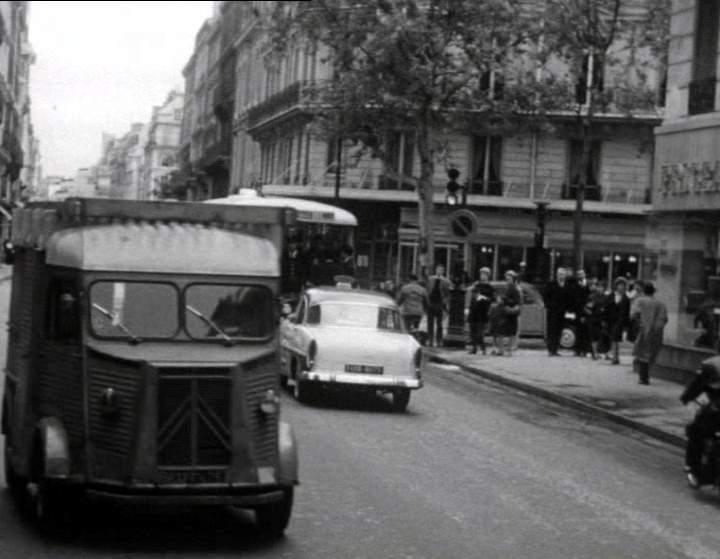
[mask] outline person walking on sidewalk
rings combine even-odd
[[[435,275],[430,276],[428,283],[428,295],[429,303],[427,315],[429,342],[430,346],[442,347],[443,343],[443,319],[448,307],[451,285],[449,281],[445,276],[445,268],[441,265],[437,265],[435,269]]]
[[[423,316],[427,312],[428,306],[428,296],[424,287],[419,284],[418,276],[414,274],[409,274],[409,281],[401,289],[397,297],[397,302],[400,308],[407,330],[411,333],[415,332],[418,328]]]
[[[558,268],[556,274],[556,280],[549,282],[544,293],[544,298],[546,309],[546,336],[547,348],[550,356],[559,356],[558,352],[565,314],[568,311],[572,308],[573,302],[573,295],[567,280],[567,270],[564,268]]]
[[[574,286],[574,309],[573,311],[576,316],[577,323],[577,337],[574,351],[577,356],[585,357],[591,352],[590,339],[585,308],[591,293],[584,269],[578,269],[576,273],[576,280]]]
[[[607,298],[605,304],[605,319],[607,323],[608,332],[610,339],[612,358],[612,364],[616,365],[620,364],[619,353],[619,345],[623,338],[624,331],[628,328],[630,320],[630,301],[626,294],[627,288],[627,282],[624,278],[620,277],[614,281],[614,291]],[[610,359],[609,355],[606,355],[606,359]]]
[[[666,307],[663,303],[654,298],[655,288],[651,281],[643,284],[643,294],[637,298],[634,304],[634,317],[638,322],[638,333],[633,352],[636,369],[639,375],[639,383],[645,385],[649,384],[649,371],[656,359],[662,345],[664,329],[668,320]]]
[[[489,326],[490,334],[493,340],[493,348],[492,355],[503,355],[503,335],[505,318],[505,307],[503,301],[503,294],[498,290],[493,293],[494,299],[489,311]]]
[[[469,352],[473,354],[477,353],[477,346],[480,345],[483,355],[486,354],[485,336],[489,319],[489,312],[493,297],[493,289],[489,282],[491,275],[490,268],[484,267],[478,271],[479,279],[468,288],[466,298],[465,309],[469,330],[469,344],[471,348]]]
[[[518,334],[519,317],[521,312],[521,295],[516,283],[517,274],[512,270],[505,271],[506,287],[502,302],[505,316],[502,329],[501,328],[502,337],[507,340],[507,350],[506,355],[511,356],[513,351],[516,346],[516,341]]]
[[[597,360],[599,355],[600,343],[603,333],[602,325],[606,299],[604,283],[599,281],[594,284],[593,290],[590,294],[583,310],[592,359]]]

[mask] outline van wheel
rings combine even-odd
[[[51,532],[59,528],[63,517],[62,505],[65,500],[61,498],[59,490],[45,480],[38,480],[40,481],[27,483],[27,510],[34,522],[38,525],[41,530]]]
[[[16,504],[22,504],[22,499],[25,493],[27,483],[25,479],[18,475],[12,466],[11,460],[9,458],[9,449],[8,438],[6,434],[4,444],[4,472],[6,485],[10,495]]]
[[[410,400],[411,392],[407,389],[397,391],[392,394],[392,407],[394,411],[399,412],[404,412],[407,408]]]
[[[293,503],[294,489],[291,487],[283,491],[284,495],[280,501],[260,506],[255,509],[256,521],[259,532],[265,538],[274,540],[282,537],[286,529],[290,519]]]

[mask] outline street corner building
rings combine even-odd
[[[718,351],[718,324],[720,312],[720,90],[718,83],[720,5],[715,0],[675,1],[672,6],[670,48],[668,54],[668,79],[665,121],[655,130],[656,146],[653,203],[647,231],[647,248],[656,263],[652,276],[657,285],[657,296],[668,306],[669,322],[665,334],[665,347],[660,357],[659,366],[687,372],[695,371],[700,361]]]
[[[325,47],[299,38],[282,57],[266,56],[272,45],[261,21],[268,4],[221,2],[217,17],[208,20],[199,32],[195,50],[185,69],[186,85],[181,154],[189,179],[182,198],[203,199],[226,195],[228,188],[261,187],[264,194],[327,200],[354,213],[359,224],[355,240],[357,277],[365,287],[386,280],[405,281],[418,264],[418,221],[416,183],[421,163],[413,135],[404,130],[390,131],[384,141],[389,157],[382,161],[357,152],[357,145],[318,135],[313,127],[313,105],[318,102],[313,84],[332,76]],[[583,263],[589,274],[608,281],[618,276],[644,276],[653,265],[645,249],[645,232],[653,189],[653,128],[661,123],[662,69],[650,53],[643,53],[649,87],[657,91],[657,104],[627,114],[613,109],[597,114],[588,165],[581,170],[582,143],[576,113],[554,115],[552,132],[498,134],[479,124],[476,129],[436,132],[445,146],[445,164],[435,166],[434,261],[445,265],[448,271],[463,270],[473,275],[479,267],[488,266],[496,279],[525,260],[532,271],[541,254],[545,272],[572,261],[573,219],[578,177],[585,174],[584,248]],[[582,108],[589,87],[611,88],[621,78],[619,70],[598,60],[586,61],[576,77],[575,94]],[[462,211],[445,205],[446,169],[457,168],[467,196]],[[547,234],[543,251],[534,245],[538,201],[548,202]],[[503,79],[499,70],[486,77],[490,88],[500,88]]]

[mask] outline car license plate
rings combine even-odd
[[[383,374],[383,367],[381,366],[360,365],[350,364],[345,364],[345,372],[354,373],[377,374]]]

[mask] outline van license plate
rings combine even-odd
[[[383,367],[381,366],[360,365],[350,364],[345,364],[345,372],[353,373],[376,374],[383,374]]]

